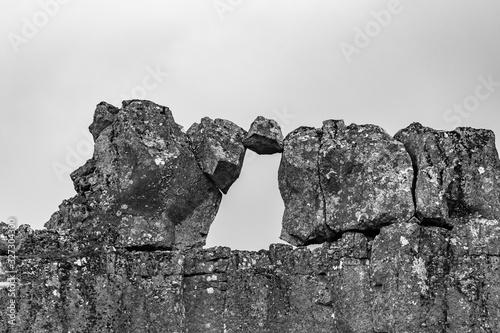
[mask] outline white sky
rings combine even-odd
[[[125,0],[52,0],[34,1],[2,0],[0,4],[0,99],[2,104],[0,116],[0,221],[16,215],[20,224],[28,223],[40,229],[62,201],[75,194],[68,172],[55,173],[54,164],[73,170],[91,157],[88,130],[96,104],[103,100],[112,103],[133,97],[142,97],[171,108],[177,122],[186,128],[204,116],[229,119],[246,129],[257,115],[276,118],[286,133],[302,125],[321,127],[323,120],[332,118],[360,124],[371,123],[381,126],[391,134],[415,121],[439,129],[453,129],[458,125],[488,128],[500,134],[500,2],[491,0],[394,1],[218,0],[135,1]],[[261,249],[278,240],[283,206],[277,185],[277,171],[280,155],[259,156],[247,151],[247,159],[240,178],[224,198],[208,239],[208,245],[225,245],[240,249]],[[451,108],[464,103],[469,104],[461,113]],[[358,52],[346,57],[347,44]],[[367,30],[369,36],[364,41],[357,31]],[[158,71],[156,78],[149,73]]]

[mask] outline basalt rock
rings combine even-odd
[[[500,225],[498,220],[471,219],[451,230],[435,226],[422,226],[417,219],[382,227],[380,233],[368,236],[360,232],[349,231],[333,242],[326,242],[314,250],[282,244],[271,245],[269,249],[257,252],[233,250],[221,247],[180,251],[131,251],[109,247],[96,251],[76,250],[67,245],[77,241],[58,231],[38,230],[27,234],[15,262],[17,281],[13,289],[17,306],[14,326],[10,326],[8,312],[0,312],[0,332],[47,332],[51,331],[100,332],[142,332],[146,326],[150,332],[339,332],[429,332],[497,332],[500,328],[498,305],[500,301]],[[0,256],[0,276],[6,281],[15,273],[4,272],[9,267],[8,256]],[[9,288],[0,291],[0,304],[10,304]]]
[[[25,224],[18,227],[14,223],[8,224],[4,222],[0,222],[0,255],[8,255],[12,253],[17,253],[21,247],[23,243],[33,231],[29,225]]]
[[[271,119],[267,119],[261,116],[258,116],[251,125],[247,135],[243,141],[245,147],[259,154],[273,154],[283,152],[283,136],[280,127],[276,121]]]
[[[279,189],[285,205],[280,238],[294,245],[300,245],[312,243],[320,243],[333,237],[333,233],[325,223],[325,201],[319,179],[319,152],[321,136],[321,132],[315,128],[301,127],[288,134],[284,141],[284,149],[278,173]]]
[[[300,128],[292,132],[285,138],[282,158],[279,171],[280,189],[285,205],[281,238],[295,245],[306,245],[312,243],[319,243],[336,237],[347,230],[369,231],[387,225],[408,221],[414,215],[414,205],[412,195],[413,170],[411,160],[403,145],[394,139],[379,127],[372,125],[355,125],[345,126],[343,121],[328,120],[324,122],[322,129]]]
[[[230,121],[222,119],[212,120],[205,116],[198,125],[198,123],[193,124],[187,132],[190,138],[192,148],[201,168],[205,173],[225,195],[232,184],[236,181],[240,174],[245,154],[245,148],[242,142],[247,133],[241,128]]]
[[[414,123],[396,134],[395,138],[403,142],[412,159],[416,174],[415,192],[416,212],[418,217],[423,223],[449,227],[459,224],[464,217],[478,217],[496,219],[500,219],[500,162],[495,145],[495,138],[493,132],[486,130],[479,130],[468,128],[458,128],[453,131],[438,131],[425,127],[418,123]]]
[[[358,125],[352,124],[346,127],[343,121],[328,120],[323,123],[321,142],[319,153],[319,174],[320,184],[325,200],[326,222],[329,228],[337,232],[342,232],[348,230],[363,230],[378,229],[384,225],[407,221],[414,215],[414,207],[411,189],[413,178],[413,170],[410,157],[401,143],[395,140],[380,127],[373,125]]]
[[[0,305],[0,332],[155,332],[182,333],[195,332],[396,333],[500,332],[500,221],[497,217],[498,158],[491,132],[460,128],[452,132],[438,132],[415,124],[395,135],[399,142],[374,125],[346,125],[341,121],[326,121],[321,129],[301,127],[286,136],[278,178],[285,209],[281,238],[296,246],[272,243],[268,250],[242,251],[221,247],[201,248],[222,196],[218,188],[202,168],[202,157],[214,151],[222,158],[242,141],[228,137],[241,132],[223,121],[204,120],[185,134],[174,121],[169,109],[147,101],[125,101],[121,110],[104,103],[98,106],[91,130],[96,142],[94,157],[71,175],[78,195],[64,202],[43,230],[33,230],[25,224],[14,230],[11,225],[0,223]],[[322,243],[313,250],[300,245]]]
[[[108,243],[119,247],[138,248],[144,247],[170,249],[202,246],[219,206],[221,195],[216,186],[207,178],[199,167],[190,146],[188,137],[175,122],[169,109],[147,101],[132,100],[124,102],[121,110],[104,103],[98,104],[93,124],[89,127],[95,139],[94,156],[86,164],[71,174],[78,195],[64,202],[46,225],[48,229],[69,230],[92,243]]]

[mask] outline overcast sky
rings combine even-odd
[[[62,201],[76,194],[68,174],[92,156],[93,143],[88,131],[96,104],[103,100],[119,106],[122,99],[143,98],[170,107],[177,122],[186,128],[204,116],[229,119],[246,130],[258,114],[276,119],[286,133],[302,125],[320,127],[324,119],[343,119],[348,123],[379,125],[391,135],[415,121],[437,129],[452,129],[459,125],[492,129],[500,136],[500,2],[491,0],[402,1],[222,0],[133,1],[127,0],[53,0],[35,1],[1,0],[0,5],[0,94],[2,103],[0,117],[0,221],[16,215],[19,224],[28,223],[40,229]],[[261,249],[278,240],[283,206],[277,184],[277,172],[280,156],[257,156],[248,150],[241,176],[224,198],[208,239],[208,245],[226,245],[238,249]]]

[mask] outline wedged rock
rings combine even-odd
[[[278,172],[279,188],[285,207],[280,238],[293,245],[303,245],[311,243],[321,243],[334,236],[325,223],[325,204],[319,180],[319,153],[321,134],[319,130],[309,127],[301,127],[288,134],[284,141],[284,148]]]
[[[418,123],[414,123],[408,127],[398,132],[394,137],[398,140],[403,142],[412,159],[414,166],[417,171],[415,189],[416,215],[423,223],[449,227],[459,224],[461,219],[474,216],[495,219],[500,219],[500,162],[495,145],[495,138],[492,131],[479,129],[465,128],[458,128],[453,131],[439,131],[423,126]]]
[[[251,125],[247,135],[243,141],[245,147],[259,154],[273,154],[283,152],[283,135],[280,127],[276,121],[272,119],[268,119],[259,115]]]
[[[98,105],[94,123],[90,127],[96,139],[93,158],[71,175],[78,195],[65,201],[45,226],[52,229],[75,231],[80,239],[91,243],[96,241],[121,247],[136,248],[146,247],[167,249],[176,248],[187,248],[204,245],[205,239],[219,206],[221,195],[217,188],[202,172],[189,145],[188,137],[175,122],[170,109],[148,101],[132,100],[123,102],[123,107],[118,111],[107,104]]]
[[[335,231],[378,229],[382,226],[409,220],[414,215],[414,207],[411,190],[413,177],[413,170],[410,158],[403,145],[395,140],[380,127],[373,125],[360,125],[352,124],[346,127],[343,121],[328,120],[323,123],[321,142],[319,153],[319,166],[320,184],[325,200],[326,222],[329,228]]]
[[[199,124],[195,123],[188,129],[187,133],[190,139],[192,148],[199,164],[204,173],[209,177],[225,195],[230,187],[236,180],[240,174],[246,150],[242,142],[246,135],[246,131],[230,121],[222,119],[217,119],[213,120],[205,116]]]

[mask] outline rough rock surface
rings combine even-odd
[[[274,120],[265,118],[261,116],[258,116],[251,125],[247,135],[243,141],[245,147],[259,154],[273,154],[283,152],[283,135],[279,124]]]
[[[381,226],[408,221],[414,215],[414,205],[412,195],[413,170],[410,157],[401,143],[395,140],[382,129],[373,125],[355,125],[345,126],[343,121],[329,120],[324,122],[322,129],[307,128],[302,127],[290,133],[284,140],[284,149],[279,170],[279,181],[281,194],[285,204],[285,210],[281,238],[294,245],[306,245],[312,243],[319,243],[336,237],[347,230],[378,230]]]
[[[25,240],[18,249],[15,265],[17,282],[12,289],[0,289],[0,304],[9,304],[9,291],[14,290],[16,306],[14,327],[8,323],[11,319],[5,311],[0,312],[0,332],[267,332],[339,332],[420,332],[498,332],[500,328],[500,227],[498,220],[471,219],[451,230],[439,227],[418,225],[418,219],[383,227],[378,235],[367,236],[359,232],[346,232],[338,239],[313,250],[276,244],[258,252],[238,251],[223,247],[168,251],[130,251],[108,247],[97,252],[76,246],[78,240],[67,234],[52,230],[37,230],[23,236]],[[2,255],[0,259],[0,282],[9,281],[9,257]]]
[[[395,134],[395,138],[403,142],[411,156],[416,172],[415,197],[417,217],[424,223],[449,227],[456,225],[465,217],[478,217],[500,219],[500,162],[495,145],[495,137],[492,131],[486,130],[466,128],[458,128],[453,131],[438,131],[415,123]]]
[[[397,134],[398,143],[376,126],[345,125],[340,121],[326,121],[321,129],[300,127],[285,138],[279,174],[279,185],[285,204],[282,238],[293,244],[323,243],[316,250],[277,243],[259,252],[234,250],[224,247],[201,249],[222,194],[200,168],[191,149],[196,146],[174,121],[168,109],[147,101],[125,101],[121,110],[101,102],[90,128],[96,142],[94,157],[72,174],[77,195],[63,203],[47,224],[49,229],[33,230],[25,224],[15,230],[5,223],[0,223],[0,302],[4,307],[0,313],[0,332],[152,332],[185,333],[191,332],[244,333],[306,332],[315,333],[451,333],[457,332],[500,333],[500,221],[497,217],[498,158],[491,132],[460,128],[448,133],[434,131],[415,124]],[[427,182],[434,179],[434,172],[440,173],[438,185],[443,186],[441,197]],[[226,149],[221,141],[213,141],[216,149]],[[417,205],[417,215],[412,218],[414,201]],[[409,169],[410,154],[415,169]]]
[[[186,248],[203,245],[211,223],[215,217],[222,196],[217,188],[203,173],[199,167],[191,150],[187,136],[175,122],[169,109],[147,101],[124,101],[122,109],[118,109],[106,103],[99,103],[90,129],[95,139],[94,155],[86,164],[71,174],[78,195],[61,203],[59,211],[54,214],[46,225],[49,229],[69,230],[94,243],[98,238],[101,242],[112,244],[119,247]]]
[[[240,174],[245,154],[245,148],[242,142],[246,135],[246,131],[230,121],[222,119],[211,119],[205,116],[198,125],[198,123],[193,124],[187,132],[190,138],[192,147],[198,162],[203,171],[217,186],[225,195],[230,187],[236,180]]]
[[[322,242],[333,237],[333,233],[325,223],[325,204],[319,180],[319,153],[321,132],[315,128],[301,127],[288,134],[284,141],[284,148],[278,173],[279,189],[285,205],[280,238],[293,245],[297,245]]]
[[[377,229],[384,225],[407,221],[414,215],[414,207],[411,190],[413,178],[413,170],[410,157],[401,143],[395,140],[380,127],[373,125],[358,125],[352,124],[346,127],[343,121],[328,120],[323,123],[321,142],[319,153],[319,172],[320,184],[325,200],[326,224],[336,232],[342,232],[348,230],[362,230]]]

